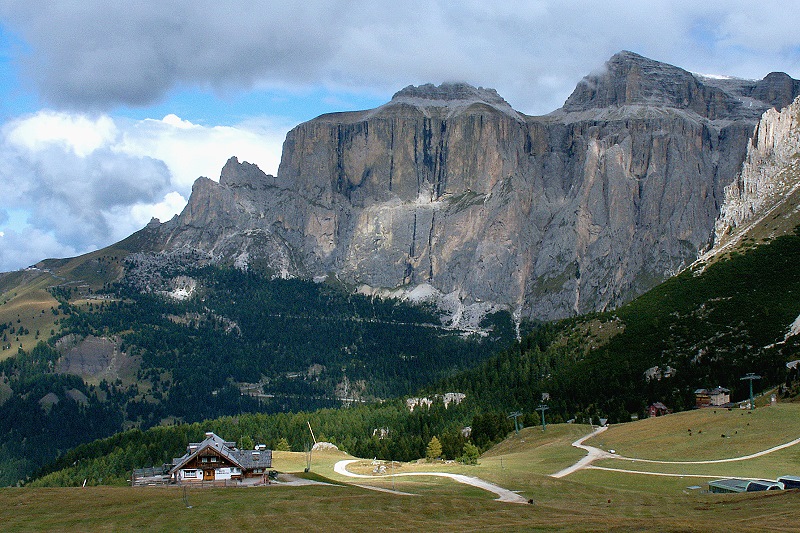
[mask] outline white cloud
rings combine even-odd
[[[149,119],[138,121],[43,110],[38,113],[13,120],[0,127],[0,228],[4,233],[0,270],[21,268],[46,257],[73,255],[102,247],[121,239],[145,225],[153,216],[166,221],[183,209],[195,179],[202,175],[216,179],[226,160],[232,156],[257,164],[266,171],[276,172],[285,128],[267,120],[252,120],[241,126],[200,126],[170,114],[162,120]],[[12,222],[7,213],[12,210],[17,214]]]
[[[197,125],[173,115],[168,115],[161,120],[148,119],[131,124],[122,133],[111,149],[133,155],[148,155],[164,161],[172,174],[172,183],[182,194],[187,195],[194,180],[201,175],[216,180],[224,163],[232,156],[236,156],[241,160],[257,164],[264,172],[276,174],[280,160],[282,143],[289,126],[265,121],[259,122],[253,121],[237,126],[205,126]]]
[[[107,116],[101,116],[95,119],[82,115],[72,115],[45,110],[31,116],[14,122],[7,128],[6,141],[19,147],[23,147],[32,152],[40,151],[51,145],[58,145],[69,149],[76,155],[84,157],[114,139],[117,133],[114,122]]]
[[[177,192],[173,191],[166,194],[162,200],[155,204],[141,204],[130,206],[130,216],[134,223],[136,229],[140,229],[154,217],[163,222],[168,220],[181,211],[186,204],[187,199]]]

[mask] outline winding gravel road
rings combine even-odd
[[[516,493],[475,477],[457,474],[438,472],[411,472],[407,473],[392,474],[399,477],[402,476],[430,476],[450,478],[460,483],[480,488],[498,495],[497,501],[512,503],[528,503],[528,500]],[[334,466],[334,471],[339,474],[348,477],[373,480],[381,478],[377,476],[357,474],[348,471],[347,467],[350,463],[361,461],[358,459],[338,461]],[[389,474],[382,478],[388,478]]]
[[[587,455],[573,465],[551,475],[555,478],[561,478],[581,469],[587,468],[637,474],[685,477],[720,477],[716,475],[681,474],[637,471],[594,466],[593,461],[600,459],[615,459],[633,462],[663,464],[685,465],[713,464],[743,461],[759,457],[790,447],[800,444],[800,437],[789,442],[755,453],[738,457],[724,459],[693,461],[676,461],[641,459],[622,456],[610,453],[595,447],[583,444],[584,441],[599,434],[606,430],[608,426],[604,426],[581,438],[572,443],[572,446],[587,451]]]

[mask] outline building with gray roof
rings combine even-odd
[[[245,450],[238,449],[235,442],[226,441],[212,432],[206,432],[204,441],[197,443],[188,443],[186,455],[173,460],[173,465],[169,472],[173,481],[177,483],[191,483],[236,480],[240,481],[246,478],[266,477],[268,470],[272,465],[272,451],[267,449]]]

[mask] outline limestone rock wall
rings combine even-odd
[[[786,196],[789,191],[798,186],[798,160],[797,156],[800,151],[800,98],[780,111],[771,109],[764,113],[747,148],[747,155],[741,170],[736,179],[725,188],[725,200],[715,227],[716,243],[723,243],[734,230],[754,220]]]
[[[513,110],[495,91],[458,84],[403,88],[388,104],[372,110],[324,115],[296,127],[287,136],[277,177],[266,175],[254,166],[231,159],[223,170],[219,183],[200,178],[182,215],[157,228],[166,250],[197,248],[239,265],[264,266],[281,276],[336,276],[367,291],[412,290],[422,285],[459,309],[453,316],[476,316],[464,308],[505,306],[521,317],[547,320],[617,306],[671,275],[711,245],[725,187],[736,179],[760,113],[798,89],[794,80],[783,75],[763,83],[705,78],[625,51],[611,59],[603,71],[586,77],[560,110],[542,117],[528,117]]]

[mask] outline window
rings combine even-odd
[[[183,470],[183,478],[197,478],[197,470]]]

